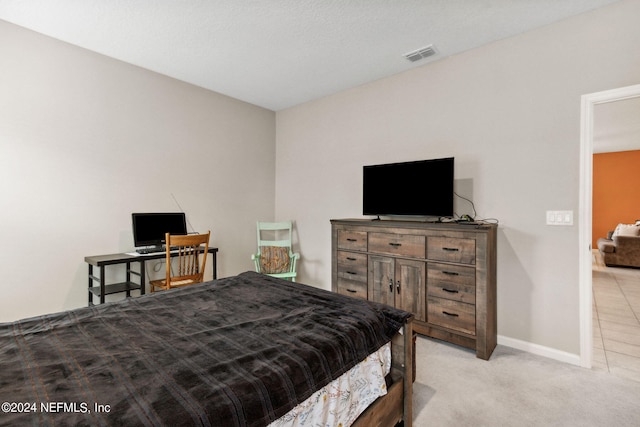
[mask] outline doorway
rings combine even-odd
[[[592,163],[594,140],[594,109],[596,105],[640,97],[640,84],[621,88],[584,95],[581,99],[581,140],[579,212],[579,284],[580,324],[580,362],[582,367],[591,368],[593,339],[592,330],[593,325],[592,318],[592,253],[591,249],[592,233],[592,182],[593,174]]]

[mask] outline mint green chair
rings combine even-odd
[[[294,282],[297,274],[296,267],[300,255],[292,251],[292,221],[280,222],[259,222],[257,224],[257,239],[258,249],[257,254],[253,254],[251,257],[255,264],[256,272],[266,274],[275,277],[286,279]]]

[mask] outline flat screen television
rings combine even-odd
[[[363,214],[368,215],[450,217],[454,216],[454,157],[446,158],[386,164],[363,166]]]
[[[166,233],[187,235],[187,230],[185,213],[132,213],[132,219],[134,243],[135,247],[155,246],[157,247],[162,246],[165,242],[165,235]]]

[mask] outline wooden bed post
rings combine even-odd
[[[351,427],[393,427],[402,421],[404,427],[412,427],[412,395],[414,374],[413,339],[413,316],[406,320],[402,333],[397,333],[392,340],[392,360],[391,373],[392,383],[388,389],[386,395],[379,398],[361,414]]]
[[[407,321],[404,327],[404,332],[403,336],[404,340],[404,375],[403,410],[403,415],[404,427],[412,427],[412,405],[413,385],[415,369],[415,359],[413,354],[414,348],[414,335],[412,326],[413,316],[407,320]]]

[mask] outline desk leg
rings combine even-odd
[[[93,271],[93,265],[89,264],[88,265],[88,305],[91,306],[93,305],[93,293],[91,292],[91,288],[93,285],[93,277],[92,279]]]
[[[144,260],[140,260],[140,270],[139,268],[140,274],[140,294],[143,295],[145,294],[146,282],[145,266],[145,262]]]
[[[100,267],[100,303],[103,304],[105,303],[105,266],[103,265],[101,266]]]
[[[127,282],[126,296],[128,299],[131,295],[130,289],[131,279],[131,264],[130,262],[126,262],[126,284]]]
[[[217,254],[218,253],[214,252],[212,254],[212,276],[213,280],[217,279]]]

